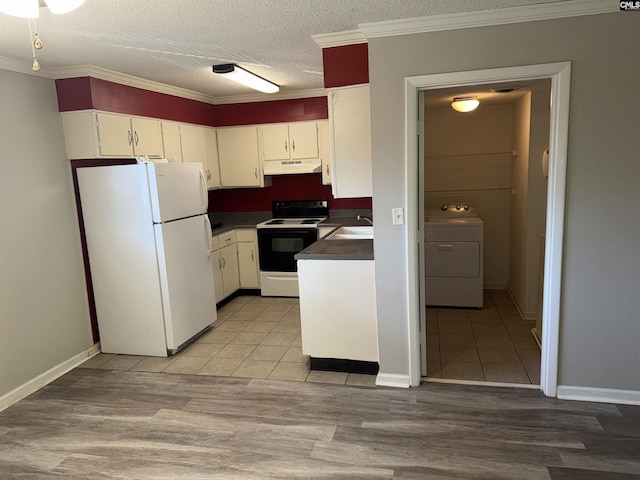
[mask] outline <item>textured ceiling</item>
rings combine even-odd
[[[310,36],[354,30],[359,24],[430,15],[447,14],[555,2],[563,0],[88,0],[76,11],[63,15],[54,15],[43,7],[35,24],[45,47],[36,53],[43,69],[91,65],[190,90],[214,97],[246,95],[254,92],[213,75],[210,68],[213,64],[236,63],[280,85],[282,94],[323,87],[321,50]],[[28,21],[0,13],[0,56],[31,63],[31,48]]]

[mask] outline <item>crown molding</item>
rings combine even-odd
[[[215,97],[213,103],[216,105],[240,103],[262,102],[271,101],[295,99],[316,97],[327,96],[327,90],[323,88],[314,89],[299,90],[288,92],[283,92],[275,94],[267,94],[261,93],[237,96]]]
[[[120,84],[147,90],[202,102],[212,104],[214,103],[214,97],[198,92],[157,82],[91,65],[62,67],[51,69],[54,78],[58,79],[88,76]]]
[[[429,16],[381,22],[359,24],[358,26],[366,38],[372,38],[403,35],[488,26],[563,18],[617,12],[618,8],[618,2],[604,2],[600,0],[569,0],[558,2],[481,11]]]
[[[32,68],[32,63],[7,57],[0,56],[0,69],[36,76],[47,78],[53,78],[50,68],[42,66],[39,71],[34,71]]]
[[[321,48],[325,48],[363,43],[367,43],[367,39],[360,29],[333,33],[312,35],[311,37]]]

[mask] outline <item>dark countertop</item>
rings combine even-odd
[[[374,260],[373,247],[373,239],[341,240],[324,240],[320,239],[294,256],[296,260]]]
[[[209,213],[209,218],[212,225],[223,223],[219,228],[212,228],[212,234],[217,235],[222,234],[234,229],[241,228],[255,228],[257,224],[272,218],[271,211],[263,211],[261,212],[248,212],[237,213],[233,212],[221,213]],[[356,219],[357,215],[370,215],[372,212],[365,210],[340,210],[336,211],[330,211],[328,218],[319,225],[322,226],[341,226],[368,225],[367,221],[359,221]]]
[[[369,239],[355,240],[325,240],[321,239],[302,251],[295,256],[296,260],[373,260],[373,240]],[[209,217],[212,224],[221,223],[223,225],[212,230],[212,235],[219,235],[235,229],[244,228],[256,228],[257,224],[272,218],[270,210],[262,212],[232,213],[209,213]],[[363,226],[370,225],[365,221],[357,221],[357,215],[370,215],[371,211],[361,210],[340,210],[338,211],[330,211],[328,218],[319,225],[324,226]]]

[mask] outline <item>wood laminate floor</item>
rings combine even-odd
[[[89,479],[422,479],[623,480],[640,479],[640,407],[555,400],[531,389],[432,384],[410,389],[395,389],[273,380],[82,368],[77,368],[25,399],[0,413],[0,480]]]

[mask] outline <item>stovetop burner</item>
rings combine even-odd
[[[277,225],[284,224],[286,220],[282,219],[274,219],[267,222],[266,225]]]
[[[272,210],[273,218],[257,225],[258,228],[292,228],[304,226],[306,228],[317,228],[317,224],[325,220],[328,214],[328,202],[325,200],[307,200],[303,201],[276,201],[272,202]]]
[[[315,218],[311,218],[309,219],[304,219],[299,223],[304,224],[314,224],[318,223],[322,221],[322,219]]]

